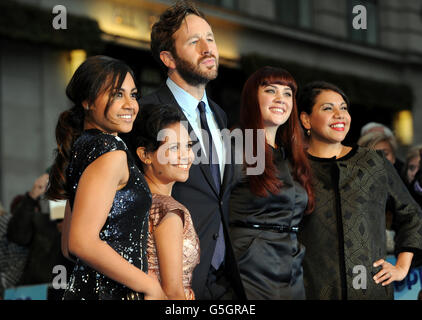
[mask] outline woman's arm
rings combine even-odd
[[[388,180],[386,184],[389,196],[392,202],[394,219],[397,230],[397,235],[395,239],[397,249],[399,253],[396,265],[394,266],[382,259],[374,262],[374,267],[382,266],[382,270],[373,277],[377,284],[387,285],[394,281],[400,281],[405,278],[409,270],[414,254],[422,249],[422,212],[420,208],[411,196],[396,170],[387,159],[383,156]]]
[[[387,190],[391,205],[391,209],[394,217],[394,226],[396,233],[395,239],[396,249],[397,252],[410,252],[417,253],[422,251],[422,211],[420,206],[415,201],[404,184],[404,183],[391,163],[384,157],[385,167],[385,171],[387,175],[387,179],[385,186]]]
[[[156,228],[153,234],[155,240],[159,265],[162,288],[170,300],[184,300],[186,299],[184,291],[183,282],[183,222],[180,216],[176,213],[172,212],[168,212],[163,218],[160,223]]]
[[[70,253],[78,257],[97,271],[137,292],[143,292],[146,299],[166,299],[158,281],[130,263],[99,237],[100,232],[105,223],[114,199],[116,190],[128,180],[129,175],[125,151],[113,151],[102,155],[88,166],[83,173],[79,181],[75,197],[70,223],[67,246]]]
[[[395,266],[382,259],[375,262],[374,267],[382,266],[382,270],[377,273],[374,277],[374,281],[378,284],[380,283],[384,286],[388,285],[394,281],[402,281],[407,275],[409,271],[411,265],[412,259],[414,254],[410,252],[401,252],[398,256],[398,258]]]

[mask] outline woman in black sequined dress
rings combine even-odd
[[[56,129],[56,136],[58,147],[56,158],[50,174],[50,184],[47,195],[52,199],[67,199],[62,240],[62,250],[65,255],[76,260],[76,265],[70,278],[64,299],[114,300],[137,299],[163,299],[165,296],[157,279],[147,275],[146,243],[148,228],[148,216],[151,203],[151,195],[143,176],[135,164],[124,143],[116,134],[129,132],[139,109],[133,73],[122,61],[102,56],[96,56],[87,59],[75,72],[66,90],[67,97],[75,104],[71,109],[61,114]]]

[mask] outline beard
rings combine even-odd
[[[209,81],[213,80],[217,77],[218,73],[218,60],[215,56],[211,54],[203,57],[199,60],[197,64],[188,61],[180,57],[175,53],[173,53],[174,61],[175,59],[176,69],[179,74],[189,85],[193,86],[206,85]],[[204,59],[215,58],[215,67],[213,67],[204,71],[200,69],[200,64]]]

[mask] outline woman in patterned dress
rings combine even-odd
[[[304,280],[307,299],[367,299],[393,299],[392,281],[401,281],[406,277],[414,254],[422,250],[422,219],[421,210],[410,195],[394,167],[382,152],[356,146],[350,147],[342,144],[351,126],[348,98],[342,90],[332,84],[324,82],[313,82],[302,88],[298,101],[301,122],[309,138],[308,156],[313,170],[313,183],[316,202],[314,211],[303,219],[299,230],[299,239],[307,248],[304,260]],[[391,201],[391,207],[397,228],[396,244],[398,253],[397,263],[393,265],[386,261],[385,212],[387,201]]]
[[[165,105],[148,105],[143,107],[127,140],[130,147],[139,159],[139,166],[143,171],[152,194],[152,204],[150,212],[148,245],[147,250],[149,272],[157,275],[168,298],[172,300],[192,300],[196,297],[191,287],[192,273],[195,267],[199,262],[199,240],[194,228],[189,211],[180,203],[171,197],[172,187],[177,182],[185,182],[189,176],[189,172],[194,156],[192,150],[192,144],[188,132],[181,121],[182,115],[175,106]]]
[[[66,89],[66,94],[75,106],[60,115],[56,129],[56,136],[58,147],[57,155],[50,173],[50,184],[46,193],[50,199],[67,199],[62,238],[62,250],[65,256],[74,258],[76,264],[64,295],[64,299],[112,300],[119,299],[166,299],[158,280],[146,274],[147,270],[146,247],[148,212],[151,202],[150,192],[142,174],[136,166],[124,143],[117,135],[131,130],[138,111],[137,93],[133,73],[127,65],[118,60],[103,56],[95,56],[87,59],[76,71]]]

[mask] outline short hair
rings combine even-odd
[[[392,136],[388,135],[383,132],[369,132],[361,137],[358,141],[358,145],[363,147],[367,147],[372,149],[379,143],[385,141],[389,143],[392,149],[394,154],[396,153],[397,149],[397,142],[394,136]]]
[[[406,162],[409,162],[412,158],[419,157],[422,150],[422,144],[421,144],[414,146],[409,149],[406,155]]]
[[[158,62],[160,66],[166,69],[166,67],[160,59],[160,53],[163,51],[168,51],[174,54],[175,52],[174,40],[173,35],[180,27],[186,16],[193,14],[198,16],[207,21],[204,14],[196,8],[194,4],[190,1],[182,0],[170,7],[161,14],[158,21],[153,25],[151,35],[151,51],[154,59]]]
[[[309,83],[302,88],[299,93],[298,97],[297,102],[299,113],[304,112],[308,114],[311,114],[314,105],[317,97],[324,91],[333,91],[341,95],[348,107],[350,107],[350,103],[348,98],[344,92],[340,88],[333,84],[328,82],[322,81],[316,81]]]
[[[369,122],[361,128],[361,130],[360,135],[363,136],[371,131],[372,129],[377,128],[382,128],[385,134],[389,136],[394,136],[394,135],[390,128],[380,123],[374,122]]]
[[[135,161],[139,169],[143,170],[143,165],[136,153],[137,148],[144,147],[147,152],[155,152],[164,142],[157,139],[157,138],[160,131],[176,123],[178,123],[185,119],[183,114],[176,105],[168,104],[161,104],[159,105],[150,104],[142,106],[134,122],[132,130],[130,133],[121,136],[124,141],[135,158]]]

